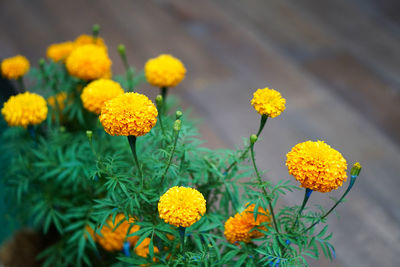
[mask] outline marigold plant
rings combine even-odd
[[[259,89],[246,99],[237,100],[250,103],[260,115],[259,127],[248,130],[249,136],[239,150],[205,148],[190,113],[179,109],[179,101],[174,95],[167,95],[167,89],[182,82],[186,74],[186,68],[180,60],[169,55],[162,55],[147,62],[143,71],[137,71],[128,63],[127,54],[130,50],[121,44],[117,49],[125,70],[121,75],[111,74],[111,64],[104,41],[99,34],[100,26],[94,25],[92,35],[82,35],[76,39],[70,52],[70,43],[49,46],[47,59],[40,59],[38,68],[33,67],[29,73],[29,92],[25,90],[22,78],[30,67],[26,60],[17,59],[13,64],[2,62],[2,76],[18,79],[18,94],[4,103],[1,111],[4,125],[24,127],[5,127],[0,144],[1,160],[6,168],[1,177],[5,185],[5,196],[10,206],[7,217],[18,221],[15,225],[30,226],[42,236],[45,245],[37,257],[44,266],[275,266],[307,266],[310,259],[317,259],[323,255],[331,260],[335,253],[328,227],[328,217],[350,192],[362,169],[358,162],[347,172],[347,161],[340,153],[322,141],[308,141],[295,145],[287,155],[288,176],[293,175],[300,185],[291,178],[274,183],[266,178],[256,160],[256,149],[264,149],[258,142],[269,118],[276,118],[285,110],[286,101],[278,91],[269,88]],[[314,191],[330,194],[340,194],[333,189],[347,185],[346,190],[327,207],[307,205]],[[137,87],[146,79],[152,85],[160,87],[160,94],[153,101],[146,96],[146,91],[137,92]],[[284,205],[283,196],[304,188],[304,197],[295,205]]]

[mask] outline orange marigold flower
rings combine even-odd
[[[272,118],[274,118],[278,116],[285,110],[285,106],[286,100],[282,97],[280,93],[273,89],[266,88],[262,89],[258,89],[253,95],[253,99],[251,101],[251,103],[257,112],[261,115],[266,115]]]
[[[51,59],[55,62],[65,61],[65,60],[69,55],[74,48],[74,43],[70,41],[66,41],[68,42],[56,43],[51,45],[47,48],[47,52],[46,53],[47,57]]]
[[[188,227],[196,222],[205,214],[206,210],[206,201],[201,193],[195,189],[179,186],[174,186],[161,196],[158,205],[159,216],[167,223],[179,227]]]
[[[112,64],[109,58],[105,49],[96,45],[92,44],[86,44],[78,47],[74,49],[68,57],[66,61],[66,67],[70,75],[71,75],[84,80],[93,80],[104,77],[110,73],[111,65]]]
[[[266,222],[270,222],[269,212],[260,207],[258,209],[257,220],[254,219],[254,213],[255,203],[246,208],[243,212],[235,214],[234,217],[230,217],[225,223],[225,228],[224,233],[227,239],[230,243],[241,242],[249,243],[253,238],[257,238],[263,236],[263,233],[252,228],[256,227],[261,229],[266,230],[266,226],[260,226],[261,224]]]
[[[106,132],[111,135],[126,136],[132,135],[133,136],[141,136],[149,132],[156,123],[157,121],[158,112],[154,104],[145,95],[130,92],[118,96],[106,102],[102,108],[100,118],[100,120]]]
[[[46,100],[41,96],[34,93],[26,92],[11,97],[5,102],[1,112],[5,120],[9,126],[19,126],[26,127],[29,125],[35,125],[40,123],[46,119],[48,111]]]
[[[16,56],[4,59],[1,63],[1,70],[2,74],[5,78],[12,79],[17,79],[23,76],[29,71],[30,65],[30,64],[27,58],[21,55]]]
[[[118,96],[124,94],[124,90],[122,88],[119,83],[109,79],[98,79],[88,84],[83,90],[81,95],[81,99],[84,107],[91,112],[96,114],[100,114],[102,108],[105,102]]]
[[[130,226],[136,221],[132,218],[127,221],[124,214],[117,214],[114,221],[112,220],[112,216],[107,220],[107,224],[102,227],[99,234],[95,233],[90,227],[86,227],[86,229],[92,237],[94,241],[100,244],[105,250],[110,251],[119,251],[123,249],[124,242],[128,242],[133,246],[138,240],[140,236],[133,236],[127,237],[127,235],[131,234],[139,230],[141,228],[137,225]],[[124,221],[120,223],[123,219]],[[115,227],[118,225],[117,229]]]
[[[174,87],[181,82],[184,78],[186,73],[186,69],[182,62],[178,59],[170,55],[166,54],[162,54],[155,58],[149,59],[145,65],[145,75],[148,82],[153,85],[159,87]]]
[[[302,187],[321,192],[329,192],[334,189],[336,189],[343,184],[347,177],[346,171],[347,169],[347,162],[340,152],[330,147],[329,145],[322,141],[305,141],[307,142],[300,143],[293,147],[291,151],[287,153],[286,165],[290,174],[294,176],[301,184]]]

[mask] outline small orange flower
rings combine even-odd
[[[225,229],[224,233],[227,239],[231,243],[233,243],[241,241],[247,243],[248,243],[254,238],[258,238],[264,235],[259,231],[255,230],[251,230],[256,227],[261,229],[266,230],[265,226],[259,226],[263,223],[270,221],[269,213],[261,207],[258,208],[258,212],[256,221],[254,218],[254,213],[255,203],[246,208],[243,212],[235,214],[234,217],[230,217],[225,223]]]

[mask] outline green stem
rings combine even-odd
[[[304,233],[308,232],[311,229],[316,225],[319,223],[329,215],[338,205],[338,204],[342,202],[342,201],[349,192],[353,186],[357,177],[358,176],[351,176],[351,180],[349,185],[345,192],[344,193],[341,197],[333,206],[328,212],[315,222],[302,232]]]
[[[162,116],[161,111],[162,113],[162,109],[161,107],[160,112],[158,112],[158,117],[160,124],[161,130],[163,135],[165,136],[165,133],[162,120]]]
[[[235,166],[245,158],[249,150],[251,145],[250,145],[248,146],[247,146],[245,150],[244,150],[240,156],[238,161],[236,161],[232,162],[229,166],[225,171],[226,174]],[[262,115],[261,117],[259,129],[257,133],[257,136],[258,138],[264,128],[265,125],[267,121],[268,117],[267,115]]]
[[[181,253],[183,254],[185,250],[185,237],[186,227],[184,227],[180,226],[179,228],[178,226],[179,235],[180,233],[181,243]]]
[[[177,131],[175,135],[175,137],[173,147],[171,152],[169,156],[167,165],[161,177],[161,185],[163,185],[164,180],[168,170],[172,162],[173,155],[175,151],[177,143],[177,142],[179,135],[179,131]]]
[[[162,102],[163,100],[162,105],[162,113],[165,114],[166,112],[166,99],[168,92],[168,87],[161,87],[161,90]]]
[[[312,190],[307,188],[306,190],[305,188],[305,193],[304,197],[303,202],[296,216],[295,222],[294,223],[292,227],[292,231],[295,228],[299,220],[299,218],[307,203],[310,197],[312,192],[313,192]]]
[[[128,138],[128,139],[130,146],[134,159],[135,162],[137,166],[139,174],[141,178],[141,188],[143,188],[143,177],[142,170],[141,170],[137,155],[136,150],[136,136],[129,135]]]
[[[21,93],[23,93],[27,90],[25,90],[24,80],[23,82],[23,78],[22,76],[18,78],[17,81],[19,85]]]
[[[267,191],[263,185],[262,187],[262,179],[260,174],[256,165],[254,153],[254,144],[252,144],[250,145],[251,157],[253,165],[258,181],[259,184],[263,191],[265,197],[268,203],[268,204],[273,221],[273,224],[275,229],[278,234],[280,234],[280,232],[278,228],[277,222],[273,208],[271,201],[271,199]]]

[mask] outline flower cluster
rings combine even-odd
[[[161,196],[158,205],[159,216],[167,223],[179,227],[188,227],[198,221],[206,211],[206,201],[201,193],[195,189],[179,186],[174,186]]]
[[[253,204],[248,206],[245,210],[240,213],[235,213],[234,217],[230,217],[225,223],[225,228],[224,233],[227,239],[230,243],[241,242],[249,243],[253,238],[257,238],[263,236],[262,232],[255,230],[258,228],[266,230],[266,226],[259,226],[262,224],[270,221],[269,213],[261,207],[258,208],[257,216],[255,221],[254,212],[255,204]]]
[[[321,192],[329,192],[341,186],[347,177],[346,171],[347,169],[347,163],[341,153],[331,147],[323,141],[305,141],[307,142],[300,143],[293,147],[290,152],[287,153],[287,157],[286,166],[288,167],[289,173],[295,177],[300,182],[302,187]]]
[[[100,234],[97,234],[91,227],[86,227],[86,229],[92,237],[94,241],[100,244],[105,250],[110,251],[118,251],[122,250],[124,242],[129,242],[132,246],[138,241],[139,237],[137,236],[133,236],[127,237],[127,235],[131,234],[139,230],[140,228],[139,226],[134,224],[135,220],[131,218],[127,221],[124,214],[117,214],[114,220],[111,216],[107,221],[106,225],[103,226],[100,231]]]
[[[40,123],[46,119],[48,111],[46,100],[41,96],[35,93],[25,92],[26,93],[19,94],[15,96],[10,97],[1,110],[2,115],[9,126],[19,126],[26,127],[29,125],[35,125]]]
[[[21,55],[16,56],[4,59],[1,63],[1,72],[3,77],[10,79],[17,79],[23,76],[29,71],[30,65],[30,64],[27,58]]]
[[[108,56],[106,49],[102,47],[92,44],[87,44],[78,47],[74,49],[68,57],[66,61],[66,67],[70,75],[74,76],[83,80],[93,80],[110,76],[111,70],[111,61]]]
[[[145,75],[148,82],[153,85],[159,87],[174,87],[180,83],[184,78],[186,73],[186,69],[182,62],[178,59],[170,55],[166,54],[163,54],[159,56],[148,60],[145,66]]]
[[[154,104],[144,95],[137,93],[125,93],[114,98],[106,102],[101,111],[100,120],[106,132],[111,135],[126,136],[141,136],[149,132],[156,123],[157,121],[158,112]]]
[[[101,111],[101,109],[106,101],[110,100],[120,95],[124,94],[124,90],[122,88],[119,83],[116,82],[109,79],[98,79],[88,84],[83,90],[81,95],[81,99],[84,107],[88,110],[98,115]]]
[[[261,115],[266,115],[272,118],[279,116],[285,109],[285,105],[286,101],[277,90],[265,88],[263,89],[258,89],[254,94],[251,103],[257,112]]]

